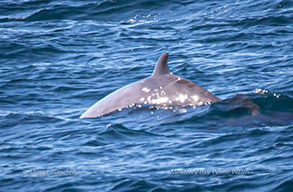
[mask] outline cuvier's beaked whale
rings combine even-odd
[[[157,105],[164,106],[197,106],[214,102],[219,102],[220,99],[205,89],[198,85],[188,80],[173,74],[169,70],[167,62],[168,58],[168,51],[167,53],[162,54],[157,63],[152,75],[146,78],[123,87],[108,95],[90,107],[87,111],[82,114],[80,118],[94,118],[137,104]]]

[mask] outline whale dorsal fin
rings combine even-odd
[[[155,76],[164,74],[168,74],[170,73],[169,68],[167,63],[168,59],[168,52],[164,52],[166,53],[162,54],[157,63],[152,75]]]

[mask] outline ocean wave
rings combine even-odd
[[[0,4],[0,128],[1,140],[0,145],[1,167],[0,188],[5,191],[58,191],[62,190],[117,191],[230,191],[290,191],[292,187],[291,177],[292,139],[293,100],[292,83],[292,0],[264,1],[219,1],[165,0],[161,1],[149,0],[130,1],[122,0],[81,1],[33,0],[2,0]],[[79,119],[80,115],[90,106],[105,96],[126,85],[151,75],[158,57],[165,51],[169,51],[169,66],[172,73],[191,80],[221,98],[221,102],[199,107],[166,107],[138,105],[94,119]],[[60,168],[80,169],[79,175],[49,176],[26,175],[26,170]],[[208,174],[203,172],[198,175],[172,174],[171,170],[239,170],[248,174]],[[259,106],[260,111],[249,110],[250,101]]]

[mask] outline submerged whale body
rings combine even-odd
[[[144,104],[168,106],[197,106],[202,105],[207,103],[216,102],[220,101],[220,99],[205,89],[194,83],[188,80],[173,74],[169,70],[168,63],[167,65],[168,58],[168,54],[166,51],[159,59],[152,75],[146,78],[123,87],[108,95],[90,107],[87,111],[82,114],[80,118],[93,118],[101,116],[116,111],[135,104]]]

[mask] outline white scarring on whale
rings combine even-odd
[[[120,111],[124,108],[133,106],[136,104],[143,104],[165,106],[198,106],[211,103],[212,102],[217,102],[221,101],[219,98],[200,86],[188,80],[173,74],[170,71],[167,63],[168,59],[168,52],[162,54],[157,63],[152,75],[146,78],[123,87],[108,95],[93,105],[85,112],[79,118],[95,118],[118,110]]]

